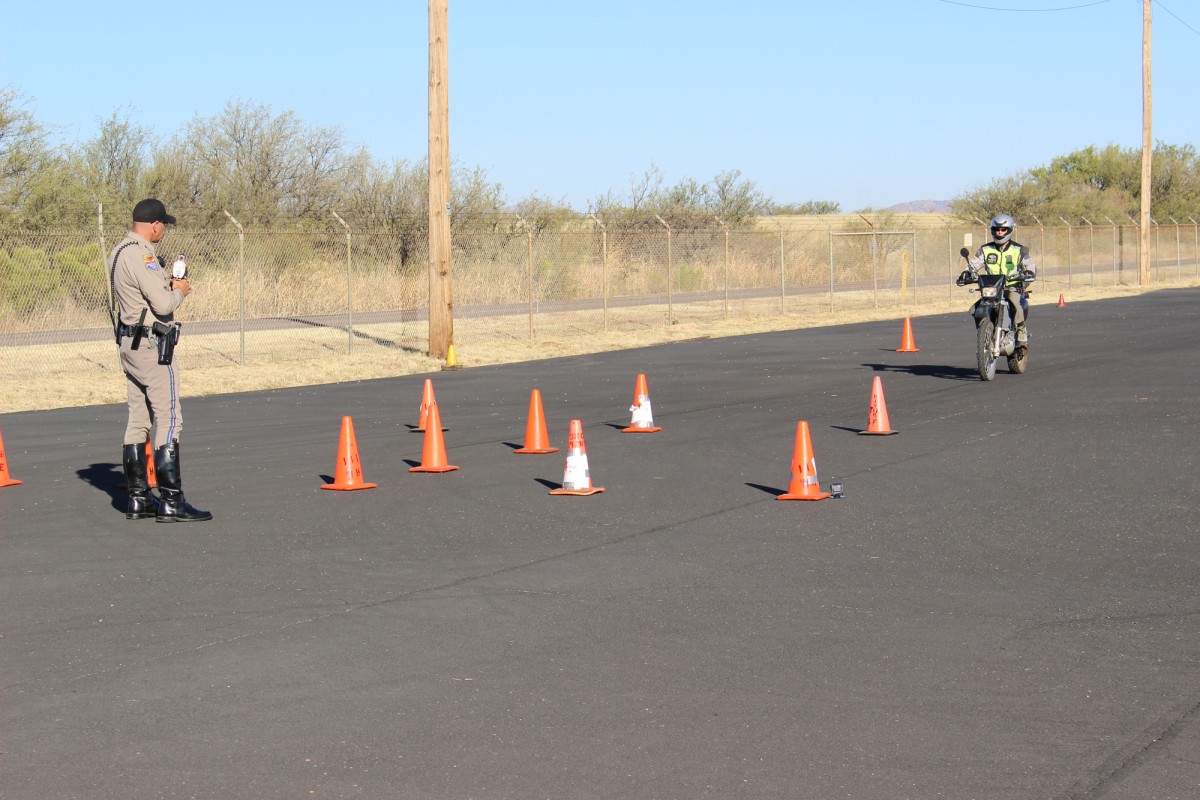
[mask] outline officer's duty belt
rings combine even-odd
[[[119,334],[123,337],[133,337],[139,335],[148,339],[152,337],[153,333],[152,329],[147,326],[133,326],[122,324],[119,327]]]

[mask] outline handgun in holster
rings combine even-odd
[[[156,320],[152,326],[152,330],[157,338],[158,360],[159,365],[171,365],[173,358],[173,352],[179,338],[181,324],[177,322],[164,323]]]

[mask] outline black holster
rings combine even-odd
[[[156,321],[151,327],[157,339],[158,361],[159,365],[171,365],[173,360],[173,352],[179,338],[181,325],[177,322],[165,323]]]

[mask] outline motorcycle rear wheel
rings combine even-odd
[[[992,353],[992,349],[995,332],[993,324],[988,318],[980,321],[977,331],[977,364],[978,372],[982,380],[987,381],[993,380],[996,373],[997,359]]]

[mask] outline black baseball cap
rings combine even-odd
[[[168,224],[175,224],[176,219],[167,213],[165,206],[159,199],[144,199],[136,204],[133,210],[132,217],[133,221],[145,223],[162,222]]]

